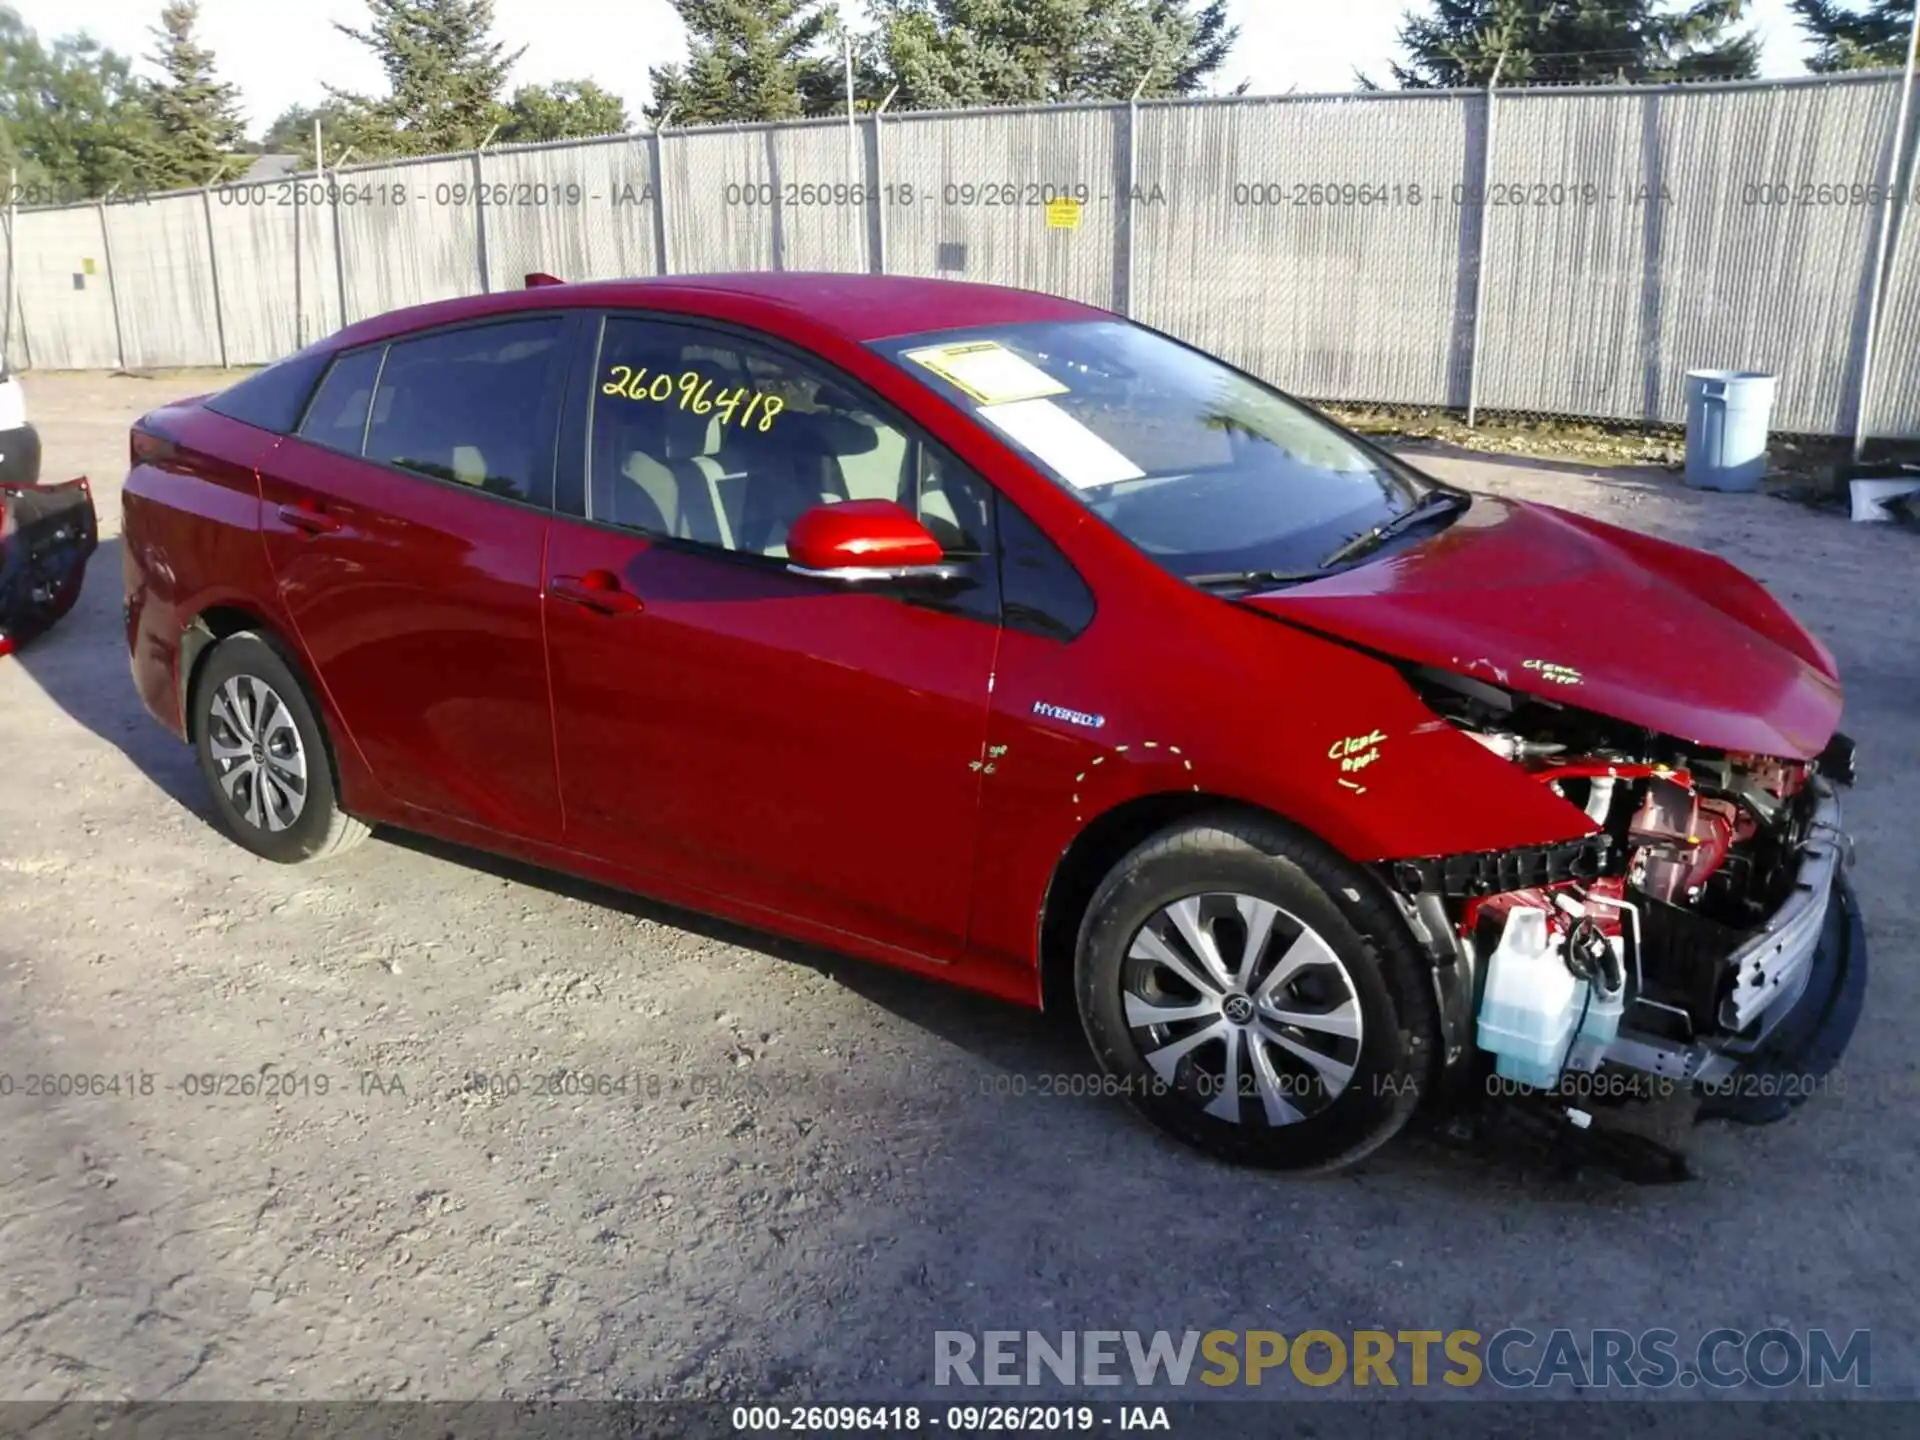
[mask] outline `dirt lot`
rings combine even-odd
[[[1472,1158],[1427,1137],[1403,1141],[1356,1175],[1294,1181],[1212,1165],[1155,1136],[1113,1101],[1038,1095],[1044,1077],[1087,1068],[1074,1028],[603,890],[391,834],[317,870],[258,862],[211,829],[192,757],[148,720],[131,691],[119,622],[118,498],[130,418],[218,379],[33,376],[26,382],[50,477],[94,476],[106,535],[78,612],[37,646],[0,665],[0,1068],[17,1080],[0,1102],[0,1388],[7,1398],[932,1397],[936,1329],[1632,1328],[1871,1328],[1875,1393],[1920,1394],[1920,1264],[1914,1246],[1920,910],[1920,541],[1770,499],[1692,494],[1659,473],[1445,456],[1428,462],[1449,480],[1565,506],[1720,552],[1756,573],[1829,642],[1842,664],[1865,776],[1848,803],[1876,969],[1841,1095],[1822,1096],[1774,1128],[1698,1127],[1686,1139],[1700,1179],[1677,1187],[1565,1186],[1536,1170]],[[191,1097],[189,1077],[269,1072],[305,1077],[306,1092],[266,1099]],[[644,1076],[643,1093],[611,1098],[533,1096],[534,1077],[553,1070]],[[32,1073],[133,1075],[118,1095],[29,1099],[23,1078]],[[472,1094],[473,1071],[521,1093]]]

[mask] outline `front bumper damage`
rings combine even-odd
[[[1704,1086],[1701,1118],[1722,1118],[1744,1123],[1767,1123],[1781,1119],[1819,1088],[1819,1082],[1834,1069],[1851,1039],[1863,1008],[1868,972],[1866,937],[1859,902],[1845,873],[1835,875],[1803,987],[1771,1023],[1765,1039],[1743,1054],[1725,1080]]]
[[[1702,1087],[1714,1113],[1747,1120],[1779,1119],[1831,1069],[1850,1039],[1861,1009],[1867,966],[1864,927],[1848,878],[1852,843],[1841,828],[1839,803],[1832,784],[1816,777],[1817,805],[1793,890],[1772,917],[1730,956],[1734,985],[1720,1005],[1719,1020],[1726,1038],[1702,1038],[1684,1046],[1634,1030],[1630,1018],[1606,1053],[1606,1063]]]
[[[1818,1090],[1849,1044],[1862,1010],[1868,968],[1866,939],[1858,900],[1848,878],[1853,856],[1832,780],[1818,774],[1811,778],[1815,803],[1789,892],[1771,916],[1726,956],[1728,984],[1710,1018],[1717,1022],[1709,1032],[1674,1037],[1671,1007],[1644,998],[1639,927],[1633,922],[1633,985],[1617,1034],[1601,1053],[1563,1071],[1559,1088],[1540,1097],[1565,1102],[1570,1113],[1585,1105],[1583,1095],[1619,1093],[1581,1070],[1640,1076],[1647,1099],[1687,1088],[1700,1098],[1699,1116],[1753,1123],[1776,1121]],[[1547,883],[1581,884],[1604,861],[1604,855],[1581,852],[1577,843],[1495,856],[1446,857],[1384,865],[1381,870],[1430,961],[1445,1045],[1439,1091],[1442,1109],[1454,1110],[1479,1097],[1488,1057],[1475,1044],[1475,1023],[1488,960],[1450,924],[1449,910],[1461,897]]]

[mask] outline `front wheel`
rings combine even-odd
[[[1241,1163],[1291,1170],[1331,1169],[1354,1162],[1386,1142],[1407,1123],[1432,1075],[1436,1014],[1411,937],[1389,901],[1363,872],[1300,830],[1260,817],[1225,811],[1171,827],[1146,840],[1118,864],[1095,894],[1082,925],[1075,965],[1079,1011],[1097,1059],[1148,1119],[1188,1144]]]
[[[222,640],[206,657],[192,691],[192,731],[199,763],[223,825],[231,837],[260,856],[281,863],[296,863],[342,851],[366,837],[369,827],[339,809],[329,749],[319,721],[299,679],[277,651],[258,635],[245,631]]]

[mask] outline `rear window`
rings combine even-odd
[[[208,409],[232,419],[275,433],[288,434],[297,424],[329,359],[325,353],[301,353],[283,359],[201,402]]]

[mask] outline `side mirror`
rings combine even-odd
[[[796,519],[788,534],[789,571],[795,574],[847,584],[925,583],[958,579],[965,573],[961,566],[945,563],[941,545],[907,509],[888,500],[852,500],[818,505]]]

